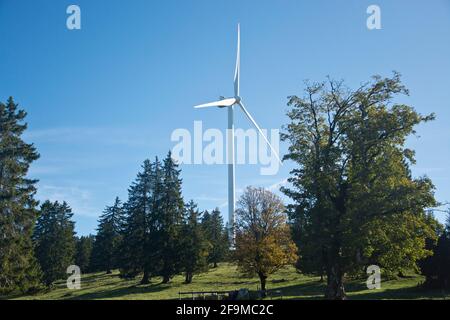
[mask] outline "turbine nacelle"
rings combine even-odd
[[[227,108],[235,105],[240,104],[241,100],[241,98],[237,96],[236,97],[230,98],[225,98],[222,100],[231,99],[235,99],[235,100],[234,104],[225,106],[218,106],[218,108]]]
[[[237,96],[230,98],[224,98],[220,100],[208,103],[195,106],[194,108],[198,109],[203,108],[207,108],[214,107],[223,108],[230,107],[236,104],[240,104],[241,102],[241,97]]]

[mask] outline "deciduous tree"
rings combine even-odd
[[[405,142],[418,124],[434,119],[434,115],[422,116],[407,105],[393,103],[393,99],[402,94],[409,94],[401,82],[399,75],[395,73],[391,78],[374,77],[371,81],[352,91],[341,82],[330,80],[326,83],[308,84],[304,97],[291,96],[288,105],[292,108],[288,113],[290,121],[282,138],[290,143],[289,152],[284,159],[294,161],[298,166],[291,171],[290,183],[292,187],[282,189],[295,202],[288,207],[302,259],[299,263],[300,268],[308,267],[318,273],[325,269],[327,280],[326,298],[343,300],[346,296],[343,282],[344,276],[362,272],[370,264],[378,264],[384,272],[398,272],[405,268],[416,267],[416,261],[429,255],[430,251],[425,248],[425,238],[435,237],[433,229],[423,209],[436,205],[433,195],[434,186],[427,177],[413,178],[409,166],[415,163],[413,151],[405,147]],[[302,265],[302,260],[310,265]]]
[[[250,275],[258,275],[261,285],[262,292],[266,291],[266,280],[268,276],[284,266],[295,263],[297,259],[297,248],[291,237],[291,232],[288,225],[284,207],[280,198],[271,192],[260,188],[256,188],[248,187],[238,202],[236,230],[236,240],[235,257],[237,261],[239,270],[245,274]]]

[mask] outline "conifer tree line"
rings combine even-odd
[[[92,250],[92,270],[110,272],[114,269],[119,269],[121,277],[132,278],[142,275],[141,283],[145,284],[150,282],[153,277],[160,277],[163,283],[167,283],[177,274],[184,273],[186,283],[191,283],[194,274],[207,270],[209,266],[215,267],[219,261],[223,261],[226,257],[229,246],[227,239],[227,233],[219,210],[215,209],[211,215],[206,211],[201,213],[193,200],[185,203],[182,194],[182,181],[180,175],[181,171],[169,152],[166,158],[162,162],[157,158],[153,161],[145,160],[140,171],[128,191],[128,200],[123,203],[117,198],[111,207],[107,207],[99,220],[98,232]]]
[[[25,121],[26,112],[18,108],[12,97],[0,105],[0,294],[35,292],[46,286],[50,286],[57,280],[67,278],[66,270],[71,265],[78,265],[83,273],[97,271],[111,272],[119,268],[121,276],[127,278],[142,275],[141,283],[148,283],[152,277],[159,277],[166,283],[177,274],[184,273],[187,284],[191,282],[195,274],[216,266],[227,257],[229,246],[226,230],[219,210],[201,212],[193,201],[185,203],[182,194],[181,171],[169,153],[164,160],[144,161],[142,169],[128,190],[129,196],[124,204],[117,197],[111,206],[107,206],[98,221],[97,235],[77,237],[72,210],[68,203],[48,200],[41,204],[35,199],[37,181],[26,177],[30,166],[39,156],[35,146],[24,141],[22,136],[27,128]]]

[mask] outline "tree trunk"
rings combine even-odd
[[[217,268],[217,262],[214,262],[213,267],[213,268]]]
[[[258,273],[260,280],[262,295],[264,297],[266,297],[266,281],[267,277],[266,275],[262,273]]]
[[[141,279],[141,284],[148,284],[150,283],[149,279],[150,277],[148,271],[144,270],[144,274],[142,280]]]
[[[332,300],[346,300],[346,295],[344,286],[343,281],[343,275],[340,270],[339,266],[335,265],[330,267],[327,271],[327,287],[325,295],[327,299]]]
[[[163,278],[162,283],[165,284],[169,283],[170,281],[170,277],[168,275],[164,275]]]
[[[193,276],[191,272],[186,272],[185,281],[186,284],[190,284],[192,281]]]

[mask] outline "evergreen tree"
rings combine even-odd
[[[195,203],[191,200],[186,206],[186,220],[183,227],[182,238],[182,247],[181,258],[183,266],[183,270],[185,271],[185,283],[191,283],[194,273],[198,273],[207,270],[208,264],[208,254],[209,244],[205,238],[204,231],[200,223],[199,224],[200,213]]]
[[[91,265],[91,257],[93,248],[94,240],[94,236],[90,235],[88,236],[82,236],[76,239],[76,249],[75,264],[80,267],[81,273],[87,273],[91,271],[90,267]]]
[[[150,206],[151,179],[152,173],[152,165],[149,160],[145,160],[142,168],[142,172],[139,172],[136,179],[130,187],[128,191],[129,195],[124,207],[126,214],[126,220],[123,232],[123,240],[120,252],[121,260],[121,274],[126,277],[134,277],[143,271],[146,260],[146,247],[148,231],[147,221],[147,217]],[[147,279],[143,279],[143,282],[147,282]]]
[[[144,162],[143,169],[129,190],[129,198],[125,206],[125,210],[127,218],[123,232],[123,244],[121,247],[121,255],[122,259],[121,268],[121,273],[125,276],[135,277],[138,273],[143,272],[142,284],[148,283],[152,275],[156,275],[159,269],[160,264],[158,243],[159,225],[160,200],[162,187],[162,174],[160,161],[156,158],[155,162],[151,163],[148,159]]]
[[[146,238],[145,247],[146,257],[144,267],[143,283],[149,282],[150,275],[157,275],[161,269],[162,263],[160,256],[159,238],[161,234],[162,199],[163,183],[163,172],[162,165],[157,156],[153,165],[153,169],[151,177],[151,186],[152,190],[149,201],[150,205],[150,209],[147,215],[148,234]]]
[[[142,284],[148,283],[151,276],[162,276],[164,284],[169,282],[171,278],[182,270],[182,265],[179,255],[182,249],[181,236],[183,224],[184,207],[181,189],[180,171],[177,164],[173,161],[170,153],[161,165],[157,157],[154,163],[148,160],[144,161],[143,170],[139,174],[129,190],[129,198],[124,207],[126,221],[123,230],[123,239],[120,251],[120,266],[122,277],[134,277],[143,272]]]
[[[46,286],[51,285],[54,281],[65,277],[67,268],[75,263],[76,244],[75,233],[74,229],[75,223],[71,220],[73,215],[71,208],[64,201],[62,204],[57,201],[53,203],[47,200],[41,207],[39,218],[38,218],[34,234],[34,239],[36,250],[36,255],[44,274],[43,276]]]
[[[13,99],[9,98],[6,104],[0,103],[0,293],[9,293],[15,291],[25,292],[39,287],[40,275],[39,267],[33,253],[32,235],[37,215],[36,207],[38,203],[34,198],[36,191],[35,184],[37,180],[27,179],[27,173],[32,162],[40,157],[33,144],[28,144],[22,140],[22,135],[27,128],[27,124],[23,122],[27,113],[23,110],[18,109],[18,105],[14,103]]]
[[[163,182],[161,196],[161,204],[158,219],[159,228],[158,237],[159,259],[161,262],[161,268],[159,272],[163,279],[163,283],[168,283],[173,276],[180,272],[182,268],[179,257],[179,253],[182,248],[180,233],[183,221],[184,205],[181,188],[182,182],[178,166],[172,158],[170,151],[163,163]]]
[[[119,247],[121,239],[121,229],[123,225],[124,214],[122,205],[120,200],[117,196],[114,203],[112,206],[106,207],[98,222],[97,234],[93,249],[93,256],[92,267],[96,270],[106,271],[107,275],[111,273],[113,268],[117,268],[118,264]]]
[[[224,260],[228,251],[229,247],[228,239],[227,235],[227,231],[224,227],[223,219],[220,212],[218,208],[217,208],[210,214],[207,210],[204,214],[202,220],[202,226],[207,240],[210,244],[210,246],[208,258],[208,262],[213,264],[213,267],[216,268],[218,263]]]

